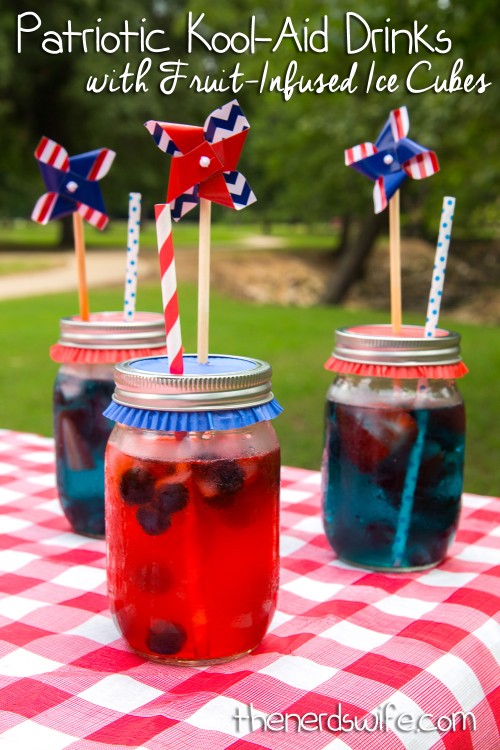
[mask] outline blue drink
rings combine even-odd
[[[326,409],[326,439],[323,470],[323,506],[325,530],[331,545],[341,559],[354,564],[377,569],[419,569],[433,566],[444,558],[454,538],[459,518],[462,486],[465,433],[465,412],[461,400],[445,406],[442,399],[423,398],[423,408],[412,408],[382,399],[372,405],[356,405],[329,400]]]
[[[62,366],[55,380],[53,406],[57,485],[62,508],[73,530],[81,534],[98,537],[104,536],[104,453],[114,422],[103,416],[103,412],[109,405],[114,389],[114,365],[136,354],[146,356],[152,353],[162,353],[165,348],[165,331],[163,314],[136,312],[132,319],[124,319],[124,311],[92,313],[87,321],[75,316],[60,319],[60,339],[50,350],[51,359]]]
[[[81,534],[100,537],[104,535],[104,456],[106,445],[114,423],[102,415],[109,403],[114,389],[111,365],[62,366],[55,382],[54,393],[54,434],[56,446],[56,466],[57,484],[62,508],[74,531]]]

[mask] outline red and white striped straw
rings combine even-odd
[[[166,332],[166,342],[170,373],[177,374],[183,374],[183,354],[179,313],[174,253],[172,237],[172,224],[169,204],[156,204],[155,212],[158,248],[160,265],[162,297],[164,311]]]

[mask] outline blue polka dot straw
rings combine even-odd
[[[127,237],[128,241],[126,265],[125,291],[124,310],[124,317],[129,320],[134,318],[136,304],[137,266],[139,247],[140,217],[141,209],[141,193],[129,193],[129,200],[128,225]]]
[[[435,336],[438,325],[440,308],[446,271],[446,265],[447,261],[454,215],[455,202],[455,198],[447,196],[443,200],[443,205],[434,265],[431,288],[429,298],[425,330],[425,337],[431,337]]]

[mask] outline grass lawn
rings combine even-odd
[[[9,253],[8,259],[0,255],[0,276],[45,270],[46,270],[58,264],[49,261],[16,259]]]
[[[45,250],[54,249],[60,232],[57,222],[52,222],[45,226],[22,219],[16,219],[6,224],[0,225],[0,249],[14,250],[20,248],[41,249]],[[275,240],[280,240],[279,246],[273,249],[285,249],[316,250],[331,249],[335,243],[335,230],[328,224],[309,226],[303,225],[277,224],[272,226],[271,242],[277,244]],[[212,242],[215,247],[237,249],[244,246],[248,238],[258,236],[265,242],[265,238],[262,234],[262,225],[238,223],[216,223],[212,225]],[[127,228],[126,221],[113,220],[103,232],[85,224],[85,238],[87,247],[117,248],[126,246]],[[198,241],[198,221],[184,221],[175,225],[174,232],[176,248],[197,247]],[[154,221],[143,221],[141,228],[141,248],[158,248]]]
[[[275,422],[282,444],[284,463],[319,470],[322,447],[322,421],[324,398],[331,376],[321,367],[331,351],[334,328],[338,326],[388,320],[385,314],[323,307],[304,309],[254,305],[212,293],[210,351],[253,356],[269,361],[273,366],[273,390],[286,411]],[[58,318],[76,312],[77,304],[76,292],[0,302],[0,340],[4,357],[0,380],[2,391],[0,414],[0,427],[51,434],[51,389],[57,366],[48,359],[48,348],[58,337]],[[459,324],[444,319],[442,325],[460,330],[463,336],[463,355],[472,372],[461,383],[468,410],[468,433],[465,487],[468,491],[496,495],[500,494],[500,434],[497,421],[499,416],[500,328]],[[184,284],[179,290],[185,351],[194,351],[196,339],[196,288]],[[122,289],[92,291],[90,301],[91,310],[119,309],[122,301]],[[144,285],[140,290],[140,309],[160,311],[161,307],[158,285]]]

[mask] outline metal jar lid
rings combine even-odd
[[[76,347],[84,349],[107,349],[156,348],[164,347],[166,339],[164,317],[160,313],[136,312],[133,320],[124,320],[123,312],[100,312],[90,314],[90,321],[83,321],[77,316],[68,317],[60,319],[60,329],[59,344],[68,347]]]
[[[270,365],[260,360],[226,355],[210,355],[207,364],[199,364],[195,354],[184,354],[184,375],[169,374],[168,369],[168,357],[163,356],[132,359],[115,366],[115,390],[112,400],[121,405],[134,408],[163,411],[198,411],[239,409],[262,405],[272,401],[271,380],[272,369]]]
[[[339,360],[364,364],[398,365],[402,366],[423,365],[448,365],[460,362],[460,334],[442,329],[438,329],[434,337],[424,337],[424,328],[417,326],[403,326],[399,335],[393,335],[391,325],[381,325],[350,326],[336,330],[333,357]]]

